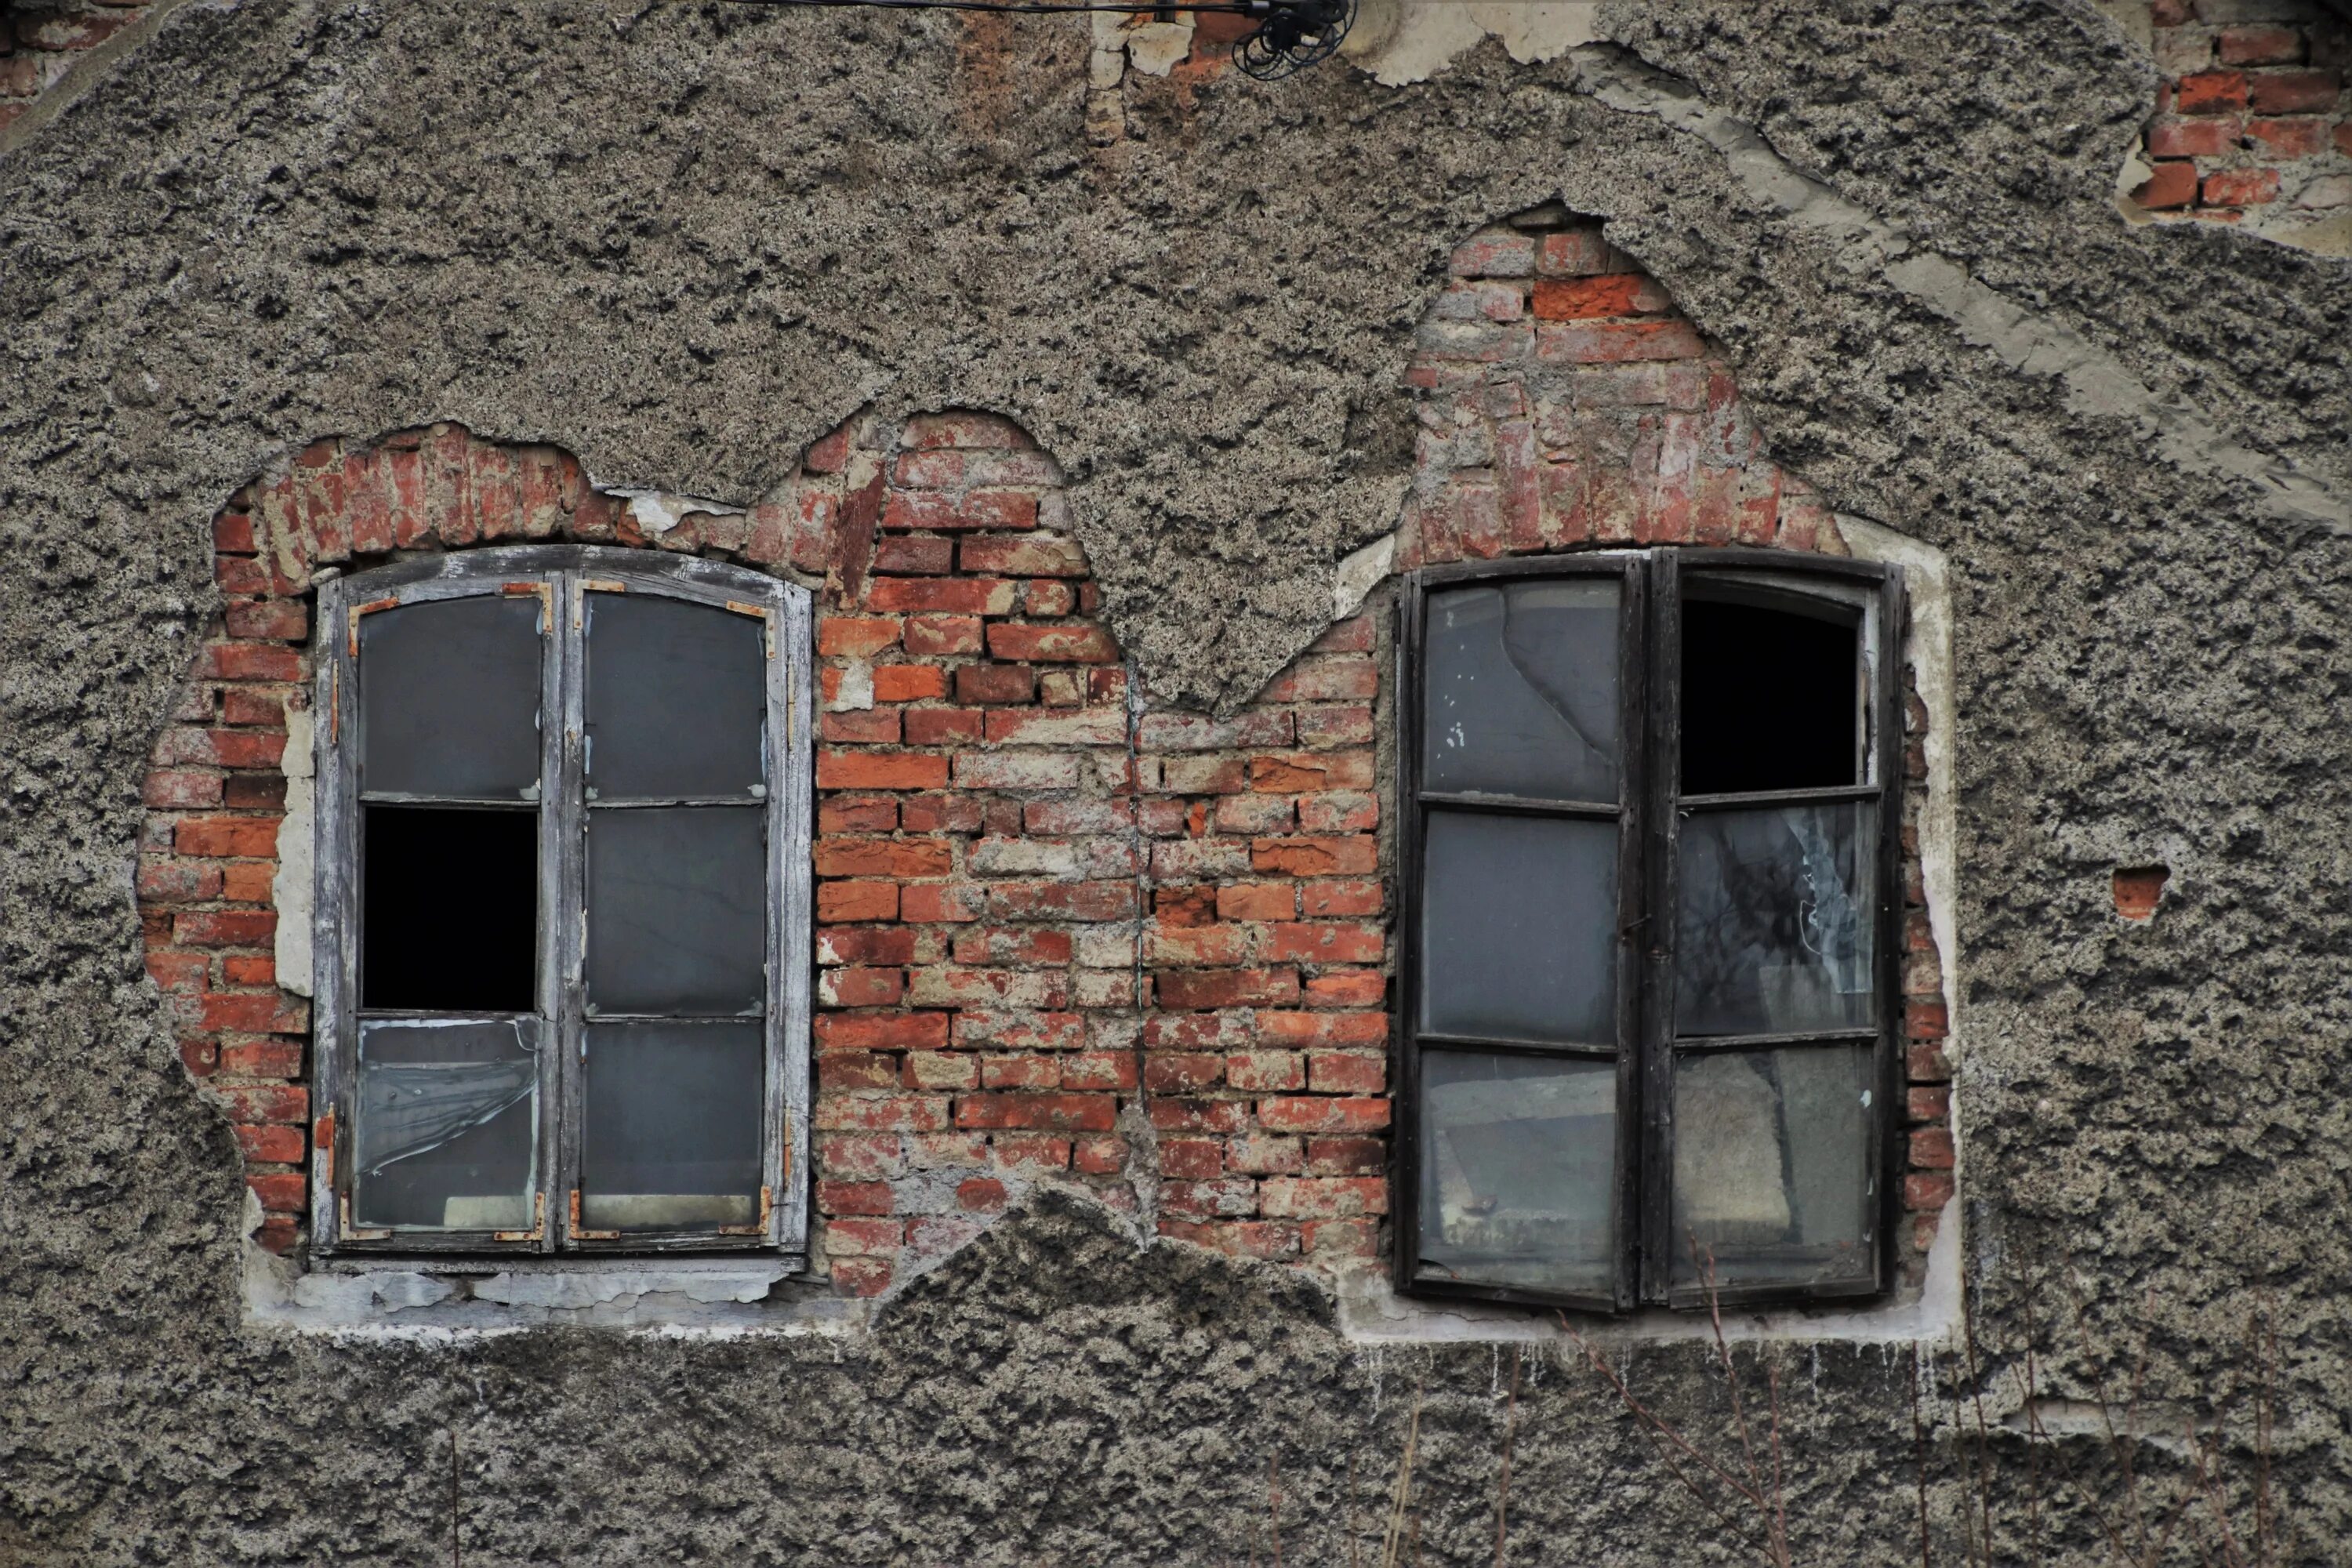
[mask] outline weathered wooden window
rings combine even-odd
[[[321,1247],[384,1252],[610,1252],[803,1247],[808,994],[810,742],[807,594],[781,581],[698,560],[583,546],[529,546],[435,556],[329,582],[320,588],[315,933],[317,1103],[332,1117],[331,1153],[314,1173],[315,1234]]]
[[[1889,1278],[1896,1072],[1900,582],[1895,568],[1762,552],[1663,550],[1431,568],[1407,585],[1402,647],[1404,921],[1400,1207],[1400,1283],[1414,1291],[1599,1308],[1870,1294]]]

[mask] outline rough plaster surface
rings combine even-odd
[[[1525,65],[1488,41],[1402,89],[1332,67],[1282,86],[1129,76],[1123,142],[1087,143],[1086,24],[666,6],[621,29],[590,5],[190,1],[0,157],[0,596],[6,687],[0,1082],[0,1562],[414,1563],[449,1549],[451,1435],[468,1562],[1043,1563],[1244,1560],[1278,1523],[1291,1561],[1340,1561],[1349,1517],[1375,1537],[1412,1411],[1422,1560],[1490,1562],[1508,1349],[1351,1350],[1311,1282],[1131,1239],[1109,1217],[1046,1194],[848,1334],[285,1337],[242,1319],[236,1151],[176,1065],[163,1006],[141,976],[128,879],[143,761],[211,599],[203,521],[236,484],[313,437],[456,418],[486,434],[564,444],[609,485],[745,503],[789,472],[800,447],[856,409],[982,405],[1020,419],[1064,465],[1115,624],[1162,698],[1237,701],[1331,615],[1337,563],[1393,526],[1412,426],[1394,379],[1454,238],[1549,198],[1596,215],[1731,354],[1778,461],[1950,559],[1969,1260],[1995,1448],[1995,1521],[2032,1561],[2086,1559],[2095,1532],[2077,1501],[2042,1498],[2051,1539],[2027,1549],[2014,1373],[2030,1343],[2071,1410],[2122,1379],[2149,1319],[2151,1407],[2189,1410],[2240,1379],[2246,1317],[2266,1302],[2282,1328],[2280,1485],[2317,1562],[2352,1531],[2346,1213],[2351,748],[2344,724],[2352,268],[2225,233],[2124,226],[2111,185],[2155,80],[2145,56],[2087,5],[1736,0],[1604,8],[1599,45]],[[1723,1557],[1727,1531],[1681,1495],[1597,1383],[1549,1349],[1523,1367],[1510,1489],[1512,1561],[1654,1562]],[[1778,1350],[1801,1561],[1916,1562],[1908,1352],[1837,1343]],[[1699,1344],[1611,1347],[1640,1394],[1719,1447],[1727,1408]],[[1926,1365],[1936,1526],[1958,1561],[1952,1352]],[[2162,859],[2174,876],[2152,922],[2115,920],[2109,868]],[[2053,1271],[2073,1259],[2087,1329]]]

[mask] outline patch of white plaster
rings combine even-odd
[[[1372,589],[1392,573],[1397,540],[1392,532],[1360,548],[1341,560],[1336,568],[1333,590],[1333,621],[1346,620],[1359,610]]]
[[[1598,0],[1363,0],[1356,25],[1341,49],[1342,55],[1386,86],[1398,86],[1428,79],[1486,37],[1497,37],[1512,58],[1523,64],[1551,60],[1597,37]]]
[[[851,658],[843,660],[835,696],[823,704],[827,711],[869,710],[875,704],[872,665],[868,659]]]
[[[287,715],[287,740],[280,764],[287,782],[285,812],[277,838],[277,868],[272,885],[272,902],[278,915],[274,957],[277,982],[283,990],[307,998],[312,995],[312,900],[315,835],[315,758],[313,717],[309,710],[289,710]]]
[[[1165,77],[1192,52],[1194,26],[1190,20],[1165,22],[1147,22],[1129,28],[1126,37],[1127,56],[1133,69],[1139,74]]]
[[[688,514],[698,511],[719,515],[740,515],[745,509],[738,505],[656,490],[614,489],[605,492],[627,500],[626,512],[645,534],[654,538],[673,530]]]

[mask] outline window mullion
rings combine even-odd
[[[1642,1104],[1639,1124],[1640,1298],[1647,1302],[1666,1300],[1673,1264],[1673,1040],[1675,910],[1679,816],[1676,807],[1682,675],[1679,552],[1667,548],[1654,552],[1649,563],[1648,709],[1641,732],[1647,773],[1649,819],[1643,843],[1649,859],[1643,879],[1649,919],[1643,927],[1640,1054]]]
[[[543,1005],[548,1012],[550,1045],[541,1081],[550,1112],[541,1137],[549,1179],[547,1250],[569,1249],[575,1241],[571,1197],[577,1191],[580,1162],[583,919],[584,833],[580,738],[583,732],[583,621],[581,574],[566,571],[551,576],[556,624],[551,662],[553,667],[543,737],[547,784],[543,791],[542,904],[548,921],[548,940],[544,942]]]

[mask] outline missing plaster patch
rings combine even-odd
[[[2113,874],[2113,896],[2118,915],[2128,921],[2146,921],[2151,919],[2157,909],[2170,874],[2168,866],[2156,865],[2132,868],[2117,868]]]

